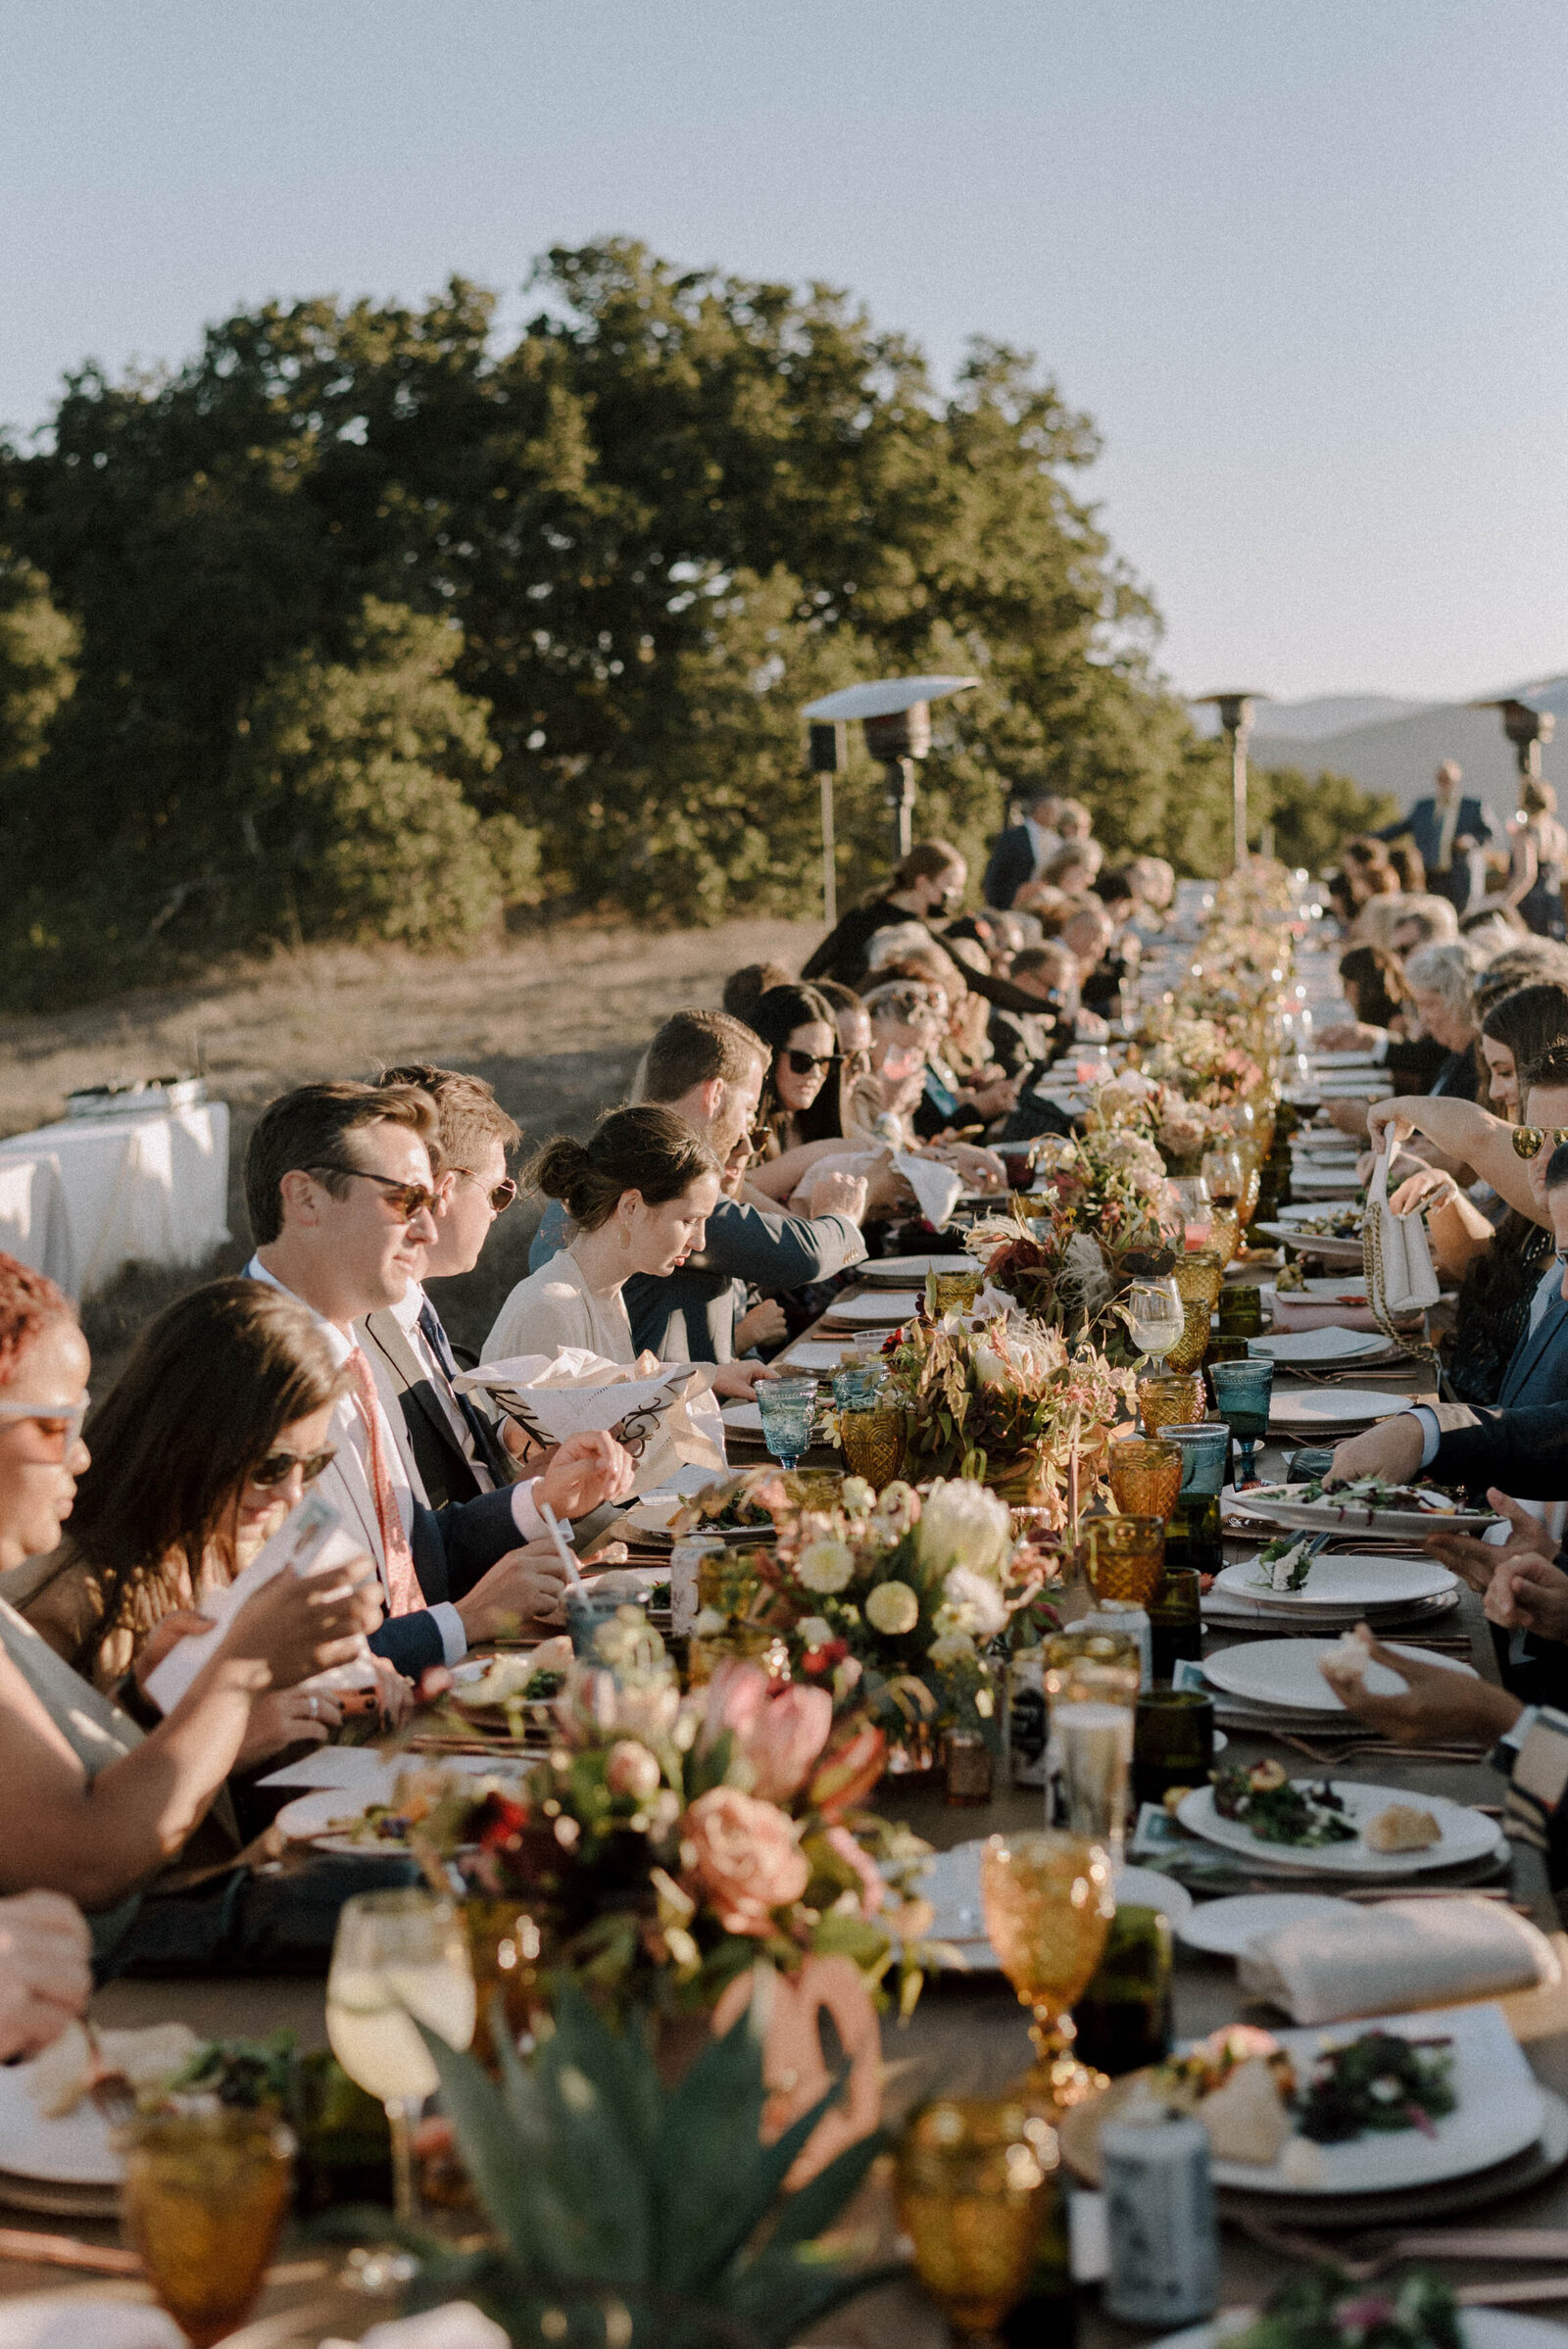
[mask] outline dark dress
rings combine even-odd
[[[1514,1210],[1508,1213],[1489,1248],[1465,1273],[1458,1296],[1452,1348],[1447,1367],[1454,1398],[1469,1405],[1490,1405],[1497,1400],[1504,1371],[1525,1330],[1530,1305],[1554,1245],[1551,1232]]]

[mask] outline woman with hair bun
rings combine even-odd
[[[662,1105],[644,1104],[608,1112],[585,1143],[562,1134],[543,1145],[523,1177],[535,1192],[564,1203],[572,1228],[568,1243],[511,1292],[484,1346],[486,1361],[582,1346],[612,1361],[630,1364],[638,1358],[621,1291],[635,1273],[666,1278],[704,1246],[706,1221],[718,1199],[720,1168],[706,1140],[677,1112]]]

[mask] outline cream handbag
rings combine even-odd
[[[1363,1255],[1369,1307],[1378,1323],[1391,1337],[1396,1335],[1390,1326],[1393,1321],[1425,1311],[1438,1302],[1441,1291],[1420,1210],[1396,1216],[1389,1206],[1389,1161],[1381,1154],[1375,1159],[1363,1219]]]

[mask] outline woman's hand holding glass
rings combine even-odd
[[[354,1660],[361,1652],[361,1641],[381,1620],[380,1589],[368,1556],[349,1563],[342,1576],[336,1572],[302,1576],[284,1566],[239,1607],[218,1650],[219,1656],[262,1666],[271,1688],[288,1688],[315,1674]],[[365,1578],[355,1585],[344,1577],[362,1570]]]

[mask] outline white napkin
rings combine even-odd
[[[1389,1900],[1332,1917],[1313,1917],[1249,1942],[1239,1961],[1239,1985],[1245,1996],[1269,1998],[1302,2027],[1493,1996],[1504,1991],[1558,1982],[1561,1972],[1551,1944],[1536,1927],[1499,1903],[1455,1898],[1439,1900]]]
[[[508,2334],[470,2302],[453,2302],[418,2315],[374,2325],[362,2336],[358,2349],[509,2349]],[[318,2349],[354,2349],[354,2344],[338,2337],[323,2339]]]
[[[171,1712],[211,1657],[236,1612],[253,1593],[286,1566],[299,1575],[335,1574],[358,1559],[364,1569],[365,1546],[318,1493],[308,1493],[252,1561],[223,1591],[203,1595],[201,1611],[215,1626],[211,1632],[180,1639],[145,1681],[146,1692],[165,1714]],[[335,1667],[300,1684],[309,1688],[374,1688],[377,1679],[362,1637],[359,1660]]]
[[[94,2300],[63,2294],[29,2295],[0,2302],[0,2349],[184,2349],[186,2337],[171,2317],[155,2306]],[[455,2344],[453,2349],[467,2349],[467,2344]]]
[[[1442,1287],[1433,1265],[1426,1231],[1419,1211],[1396,1216],[1389,1205],[1389,1160],[1380,1154],[1374,1163],[1363,1219],[1369,1302],[1390,1317],[1426,1309],[1438,1301]]]
[[[924,1219],[938,1232],[945,1228],[964,1188],[962,1177],[942,1162],[918,1156],[906,1151],[898,1151],[892,1161],[894,1169],[908,1182]]]

